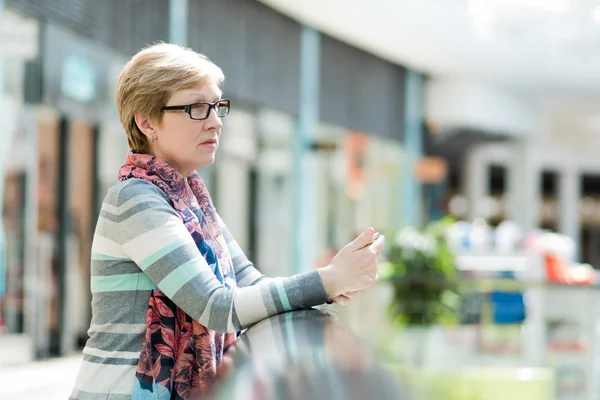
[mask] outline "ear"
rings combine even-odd
[[[135,122],[139,130],[150,140],[156,136],[156,131],[154,127],[153,123],[148,115],[143,113],[135,113],[134,118]]]

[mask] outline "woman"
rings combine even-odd
[[[369,228],[337,254],[328,266],[286,278],[265,278],[249,262],[214,209],[209,193],[195,170],[213,164],[221,135],[222,119],[228,114],[230,106],[219,87],[224,78],[222,71],[204,56],[176,45],[158,44],[142,50],[127,63],[118,79],[116,100],[119,116],[126,131],[131,150],[119,174],[119,183],[110,189],[103,203],[94,238],[91,259],[92,319],[82,364],[71,399],[192,399],[206,393],[214,379],[224,354],[235,341],[237,332],[258,321],[277,313],[319,305],[330,299],[345,303],[353,292],[372,286],[377,277],[377,256],[385,243],[382,236],[374,240],[375,230]]]

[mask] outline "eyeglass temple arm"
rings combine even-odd
[[[164,111],[179,111],[190,112],[188,111],[190,107],[189,105],[186,105],[182,106],[166,106],[161,109]]]

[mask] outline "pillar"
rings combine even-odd
[[[581,223],[579,209],[579,202],[582,190],[581,185],[581,178],[579,172],[574,168],[564,168],[559,173],[558,208],[558,232],[559,232],[573,239],[575,243],[575,248],[574,261],[579,260],[579,250]]]
[[[422,207],[422,188],[420,183],[415,178],[413,174],[414,165],[423,153],[423,119],[424,107],[423,102],[424,82],[424,78],[421,73],[411,70],[407,70],[405,76],[404,121],[404,155],[401,173],[401,191],[400,195],[401,203],[401,211],[400,215],[399,226],[406,225],[418,225],[421,223]]]
[[[315,222],[316,214],[315,194],[312,188],[314,169],[309,148],[312,134],[317,124],[319,116],[320,46],[320,33],[312,28],[306,26],[302,28],[300,39],[300,94],[299,109],[296,134],[294,138],[293,166],[292,171],[293,198],[292,215],[292,257],[291,264],[293,273],[298,273],[306,270],[315,259],[315,249],[314,242],[316,226]]]
[[[467,152],[463,174],[465,178],[463,182],[463,191],[467,199],[468,207],[467,219],[471,221],[480,217],[486,217],[481,207],[488,195],[488,178],[489,162],[485,157],[484,147],[474,147]]]
[[[507,215],[509,219],[515,222],[522,228],[524,233],[526,234],[539,226],[541,197],[541,170],[534,152],[534,148],[533,139],[527,137],[514,140],[512,155],[508,167],[508,185],[507,189],[508,197],[508,204]]]

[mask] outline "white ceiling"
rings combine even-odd
[[[410,66],[434,75],[484,78],[509,86],[522,92],[544,97],[548,95],[582,93],[593,97],[600,92],[600,8],[600,0],[261,0],[262,2],[295,19],[315,27],[323,32],[394,62]]]

